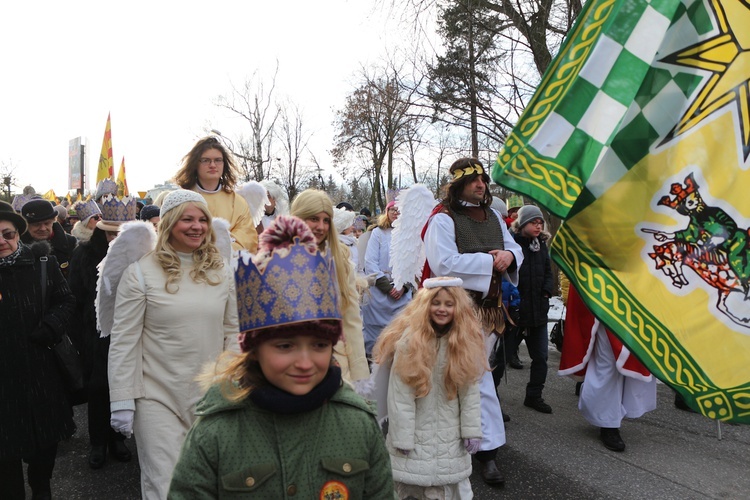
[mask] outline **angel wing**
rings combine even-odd
[[[243,197],[249,206],[254,225],[257,226],[259,225],[265,212],[265,205],[269,204],[270,202],[267,195],[267,191],[265,187],[256,181],[248,181],[235,190],[236,192]]]
[[[143,221],[131,221],[122,226],[118,236],[111,242],[107,254],[97,267],[99,274],[97,282],[97,293],[95,303],[97,326],[101,333],[101,337],[108,337],[112,332],[116,294],[121,277],[127,267],[140,259],[155,248],[157,236],[153,224]]]
[[[212,219],[212,226],[216,237],[216,241],[215,245],[218,249],[221,255],[227,262],[231,262],[232,256],[231,235],[229,230],[230,226],[229,222],[222,218],[216,217]]]
[[[396,205],[400,212],[399,218],[394,222],[390,250],[390,261],[392,265],[392,281],[397,289],[408,283],[418,287],[417,277],[421,275],[426,258],[424,244],[421,238],[421,232],[437,202],[432,193],[427,187],[421,184],[415,184],[409,188],[401,191],[396,198]]]

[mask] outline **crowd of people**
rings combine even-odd
[[[391,198],[378,218],[343,201],[336,206],[325,192],[308,188],[289,201],[285,191],[271,181],[239,185],[232,157],[215,137],[205,137],[186,154],[174,179],[180,188],[144,202],[117,194],[115,183],[102,180],[93,198],[63,208],[29,191],[0,206],[0,305],[3,317],[0,356],[0,489],[6,499],[25,499],[23,461],[34,499],[52,498],[51,482],[58,443],[75,433],[72,407],[86,404],[90,445],[88,467],[101,470],[109,456],[120,463],[132,460],[128,437],[137,440],[143,499],[220,498],[227,492],[273,498],[280,494],[327,498],[472,498],[473,457],[484,482],[498,486],[506,481],[495,457],[507,440],[498,386],[506,366],[520,367],[518,344],[525,342],[532,363],[523,405],[547,415],[554,409],[542,398],[547,372],[549,298],[556,296],[543,211],[533,205],[510,208],[489,193],[489,174],[479,160],[460,157],[450,168],[451,179],[418,236],[427,257],[417,285],[396,283],[393,274],[392,236],[402,208]],[[585,418],[600,428],[603,445],[616,452],[626,448],[618,431],[622,417],[637,417],[656,406],[653,378],[640,366],[621,368],[623,346],[590,314],[572,289],[566,338],[585,356],[566,355],[560,373],[585,378],[579,405]],[[78,351],[85,379],[84,389],[66,388],[54,348],[68,334]]]

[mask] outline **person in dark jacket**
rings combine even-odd
[[[75,431],[72,414],[52,347],[62,339],[73,311],[75,300],[59,269],[55,257],[49,254],[49,244],[42,242],[35,243],[30,247],[20,243],[20,236],[28,229],[25,219],[13,211],[11,205],[0,201],[0,432],[0,497],[11,500],[24,500],[25,492],[22,460],[28,463],[28,481],[33,493],[33,499],[51,498],[50,483],[59,441],[70,437]],[[44,297],[42,290],[42,265],[46,266],[46,284]],[[40,257],[47,257],[46,265],[41,263]]]
[[[68,280],[71,289],[76,299],[75,317],[77,321],[76,329],[71,329],[71,336],[81,355],[84,368],[84,375],[87,382],[86,392],[88,404],[88,429],[91,448],[88,459],[89,466],[93,469],[99,469],[105,464],[107,448],[118,461],[126,462],[130,460],[132,455],[124,442],[125,436],[113,430],[110,425],[110,407],[107,362],[110,341],[109,337],[100,338],[100,332],[97,327],[95,306],[96,290],[98,274],[97,267],[107,254],[109,243],[118,234],[95,227],[89,240],[78,245],[74,251],[70,262]]]
[[[49,201],[42,199],[33,199],[22,206],[21,213],[28,223],[28,231],[21,237],[21,241],[27,246],[36,241],[47,241],[52,248],[52,253],[55,257],[64,276],[67,276],[67,270],[73,250],[77,244],[77,239],[64,231],[63,227],[56,221],[57,213]]]
[[[524,405],[542,413],[552,413],[552,408],[541,398],[547,374],[548,342],[547,328],[549,305],[549,300],[554,293],[550,257],[547,245],[550,235],[544,231],[544,219],[540,209],[532,205],[525,205],[519,209],[517,219],[511,224],[511,230],[517,243],[522,247],[524,256],[523,264],[519,270],[518,289],[521,297],[520,308],[519,327],[526,330],[525,340],[531,360],[530,379],[527,385]]]

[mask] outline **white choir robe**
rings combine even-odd
[[[581,389],[579,408],[585,419],[594,426],[608,428],[620,428],[623,417],[636,418],[656,408],[656,379],[651,375],[645,377],[633,372],[627,372],[631,376],[627,376],[618,369],[611,345],[604,326],[596,319],[594,326],[596,338],[591,357],[586,367],[585,379]]]

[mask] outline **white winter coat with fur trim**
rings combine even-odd
[[[432,389],[424,398],[415,398],[414,389],[404,383],[400,376],[391,370],[387,400],[389,419],[389,426],[386,442],[391,458],[394,479],[399,482],[422,486],[431,486],[453,484],[471,476],[472,467],[471,457],[466,450],[463,439],[482,438],[479,385],[478,381],[460,389],[457,397],[452,400],[447,399],[443,382],[447,361],[447,335],[436,340],[438,352],[435,365],[432,371]],[[406,342],[408,331],[397,344],[393,366],[399,356],[408,356]],[[406,456],[396,449],[411,450]]]

